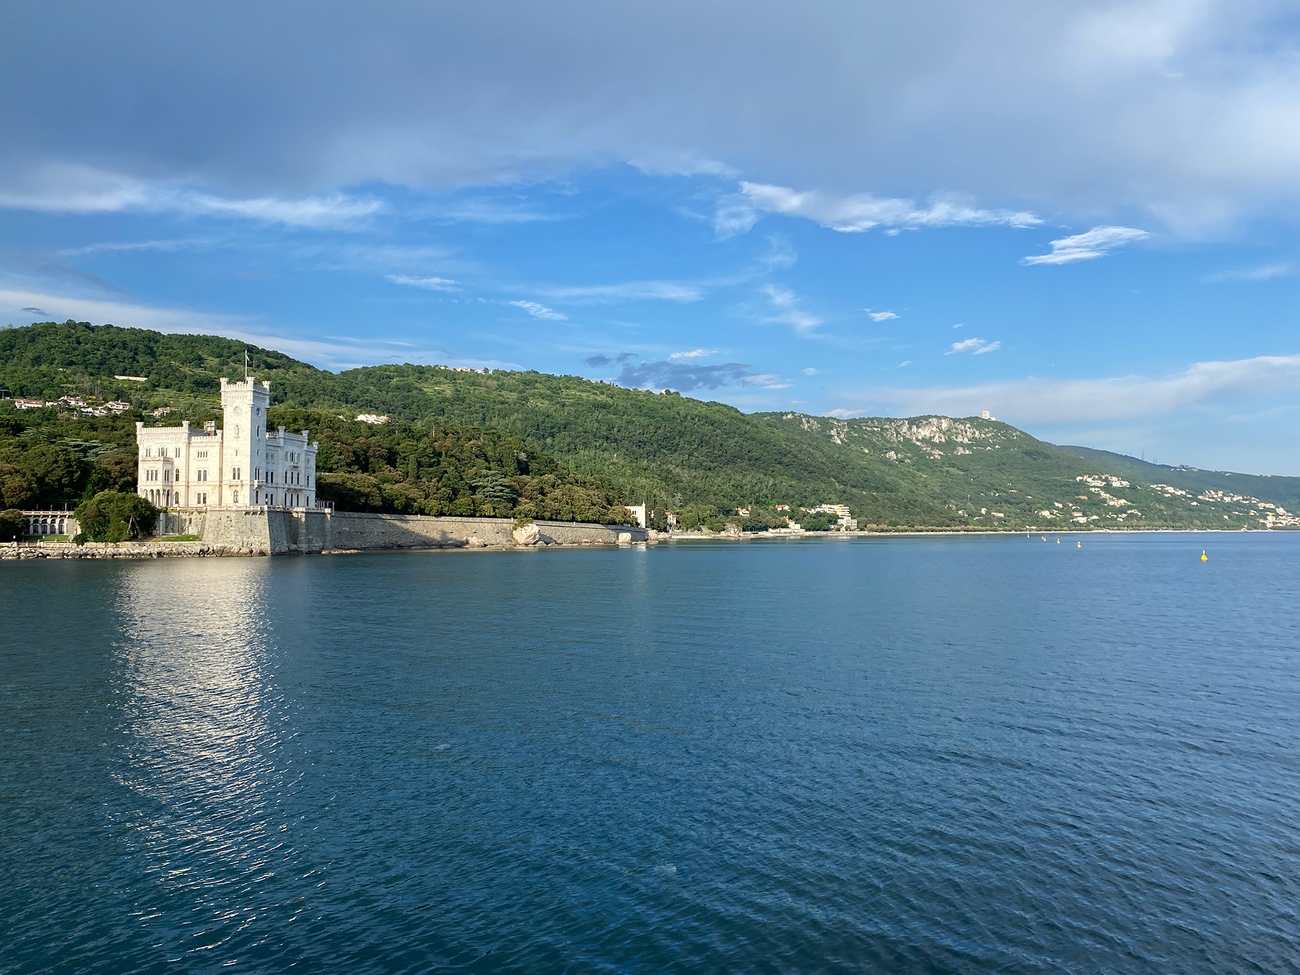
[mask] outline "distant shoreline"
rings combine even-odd
[[[1210,529],[1145,528],[1141,529],[1083,529],[1052,531],[960,530],[931,530],[852,532],[809,532],[794,534],[747,533],[741,534],[657,533],[643,541],[622,542],[616,545],[608,543],[574,542],[532,546],[495,543],[379,547],[362,549],[338,548],[296,555],[345,555],[384,552],[480,551],[497,552],[552,548],[608,549],[681,542],[737,542],[807,540],[847,541],[857,539],[986,537],[1051,536],[1174,534],[1184,535],[1225,534],[1284,534],[1300,532],[1300,529]],[[88,543],[80,546],[67,542],[0,543],[0,561],[137,560],[148,559],[273,557],[267,552],[246,547],[198,542],[168,542],[139,541],[116,543]]]

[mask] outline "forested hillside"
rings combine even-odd
[[[76,417],[52,409],[18,413],[0,405],[0,462],[0,484],[19,475],[41,501],[64,499],[123,474],[114,460],[133,448],[133,421],[162,406],[175,410],[165,421],[218,419],[219,377],[242,377],[246,350],[252,374],[272,382],[272,401],[286,426],[310,428],[321,443],[322,492],[347,506],[388,510],[538,513],[536,517],[614,517],[617,505],[648,502],[659,518],[670,507],[690,525],[730,518],[755,528],[783,523],[775,505],[848,504],[864,528],[1231,527],[1288,526],[1300,502],[1300,478],[1259,478],[1158,467],[1103,452],[1052,446],[998,421],[943,418],[833,420],[792,413],[747,415],[722,404],[535,372],[477,372],[418,365],[368,367],[332,374],[278,353],[211,336],[186,336],[69,322],[0,330],[0,385],[14,396],[53,400],[72,393],[97,403],[115,399],[131,404],[123,417]],[[40,472],[51,454],[77,457],[77,477]],[[385,424],[357,424],[359,413],[386,415]]]

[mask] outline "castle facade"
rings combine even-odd
[[[224,417],[222,430],[208,422],[201,431],[186,421],[179,427],[147,427],[137,421],[138,465],[138,494],[160,507],[237,507],[316,508],[316,460],[318,443],[308,441],[308,430],[290,434],[282,427],[269,434],[265,428],[271,383],[250,378],[238,383],[221,378],[221,400]]]

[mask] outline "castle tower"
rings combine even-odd
[[[221,472],[222,493],[225,504],[236,506],[261,504],[262,484],[266,438],[266,412],[269,405],[269,382],[258,383],[251,377],[242,382],[232,382],[221,378],[221,400],[224,416],[223,468]]]

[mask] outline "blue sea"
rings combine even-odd
[[[688,543],[617,550],[395,553],[266,559],[0,563],[0,972],[602,972],[1215,973],[1300,971],[1300,535],[1153,535],[1023,536]]]

